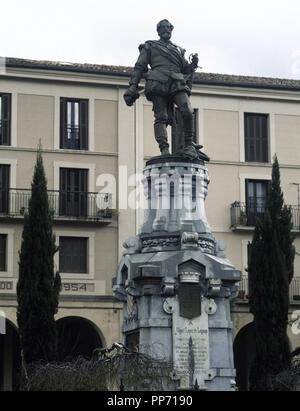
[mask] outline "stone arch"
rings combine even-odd
[[[255,329],[254,322],[250,322],[242,328],[239,331],[234,340],[233,347],[234,359],[234,363],[236,371],[236,382],[237,386],[241,391],[245,391],[249,390],[249,379],[250,369],[255,356]]]
[[[17,328],[14,323],[6,318],[5,323],[5,334],[0,334],[0,391],[15,391],[19,389],[20,385],[21,359],[20,341],[18,332]]]
[[[83,317],[75,316],[68,316],[60,318],[56,321],[58,334],[58,344],[59,360],[61,361],[78,357],[78,356],[82,356],[88,359],[92,357],[94,349],[105,347],[105,340],[103,334],[93,322]]]

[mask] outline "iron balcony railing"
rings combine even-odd
[[[79,191],[57,190],[48,190],[48,197],[50,208],[53,213],[53,218],[63,220],[67,219],[78,220],[107,221],[111,219],[113,214],[112,205],[112,195],[109,193],[94,193]],[[0,217],[22,217],[28,210],[31,193],[31,189],[0,189]]]
[[[290,303],[296,303],[300,304],[300,277],[296,277],[292,279],[292,280],[289,287],[289,297]],[[248,276],[246,275],[242,275],[239,285],[238,300],[248,302],[249,300],[249,283]]]
[[[237,201],[232,203],[230,208],[231,218],[231,227],[235,228],[239,226],[246,227],[251,227],[255,226],[257,219],[262,217],[265,211],[265,207],[261,205],[261,206],[256,205],[255,207],[247,205],[243,203]],[[300,207],[296,206],[291,206],[293,229],[299,231],[300,231]]]

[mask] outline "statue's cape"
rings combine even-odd
[[[165,43],[159,40],[151,40],[147,41],[139,47],[140,51],[144,46],[147,49],[151,48],[155,48],[166,58],[172,63],[178,66],[182,66],[183,62],[184,57],[183,57],[185,50],[176,45],[172,43],[171,42],[167,43]],[[167,47],[168,43],[171,47]]]

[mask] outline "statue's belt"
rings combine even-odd
[[[181,73],[174,72],[169,70],[161,70],[155,69],[149,71],[146,76],[145,76],[147,80],[152,80],[164,83],[170,80],[170,79],[180,81],[184,81],[185,79],[184,75]]]

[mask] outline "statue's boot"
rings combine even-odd
[[[184,135],[184,147],[182,151],[182,155],[190,160],[197,159],[199,154],[198,151],[198,146],[200,149],[199,145],[195,144],[193,140],[194,135],[193,130],[193,125],[192,120],[189,118],[185,120],[184,124],[185,128]]]
[[[203,145],[197,144],[194,142],[192,143],[196,149],[197,150],[201,150],[202,147],[203,149]]]
[[[185,146],[181,152],[181,155],[186,158],[190,160],[198,159],[199,155],[199,153],[193,144],[187,146]]]
[[[166,125],[162,123],[156,123],[158,124],[154,124],[154,128],[155,138],[159,145],[160,151],[161,151],[161,155],[170,155],[169,149],[168,138],[166,127]]]

